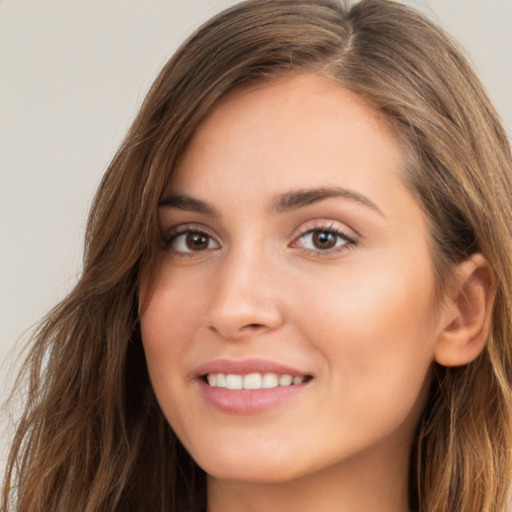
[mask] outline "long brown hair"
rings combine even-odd
[[[70,295],[48,315],[33,337],[20,382],[27,378],[28,397],[9,455],[2,505],[6,511],[35,512],[82,510],[88,512],[150,510],[156,512],[205,510],[205,475],[184,450],[159,409],[149,381],[139,332],[137,295],[141,270],[150,267],[160,243],[156,215],[158,200],[175,165],[194,130],[219,99],[238,86],[290,73],[310,72],[321,74],[362,96],[387,118],[407,156],[407,183],[424,210],[430,225],[433,255],[440,289],[453,265],[479,250],[490,263],[497,286],[491,333],[482,355],[461,369],[435,366],[431,395],[419,425],[411,462],[410,508],[423,512],[495,512],[504,510],[512,476],[511,388],[512,370],[512,160],[506,133],[482,86],[454,41],[425,17],[396,0],[364,0],[352,6],[333,0],[249,0],[219,14],[190,37],[163,69],[151,89],[123,143],[106,172],[93,203],[87,227],[83,275]]]

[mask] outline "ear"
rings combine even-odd
[[[442,316],[442,330],[437,340],[434,354],[436,362],[444,366],[460,366],[468,364],[476,358],[484,348],[489,332],[493,305],[495,296],[495,283],[492,271],[486,259],[480,254],[474,254],[469,259],[464,261],[457,266],[453,282],[448,289],[445,307]]]

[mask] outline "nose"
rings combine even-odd
[[[207,313],[207,325],[210,330],[229,340],[239,340],[243,338],[276,329],[283,323],[283,311],[279,286],[277,279],[275,265],[261,254],[244,252],[238,254],[232,253],[223,261],[214,279],[213,290]]]

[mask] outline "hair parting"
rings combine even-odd
[[[81,510],[86,512],[129,511],[137,510],[195,512],[206,510],[206,476],[184,449],[161,413],[151,386],[140,338],[138,295],[141,274],[152,267],[159,244],[157,208],[166,184],[191,135],[218,101],[235,89],[291,74],[312,73],[322,75],[365,98],[389,125],[405,150],[404,178],[429,220],[433,261],[440,291],[449,279],[453,266],[478,250],[487,259],[494,275],[496,294],[490,335],[482,355],[463,368],[433,366],[430,396],[419,425],[411,458],[410,507],[417,512],[494,512],[504,510],[511,497],[512,463],[512,159],[508,136],[499,117],[457,43],[424,16],[401,2],[389,0],[363,0],[354,4],[333,0],[248,0],[226,10],[198,29],[166,64],[150,90],[125,139],[108,168],[95,197],[87,226],[82,276],[69,296],[51,311],[31,337],[31,346],[17,386],[26,385],[26,405],[15,435],[8,462],[1,505],[5,512],[35,512]]]

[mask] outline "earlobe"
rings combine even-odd
[[[480,254],[475,254],[458,265],[455,274],[453,285],[449,287],[448,295],[442,316],[442,320],[444,324],[437,340],[435,350],[435,361],[444,366],[463,366],[476,359],[485,346],[489,331],[495,294],[494,277],[491,269],[486,259]]]

